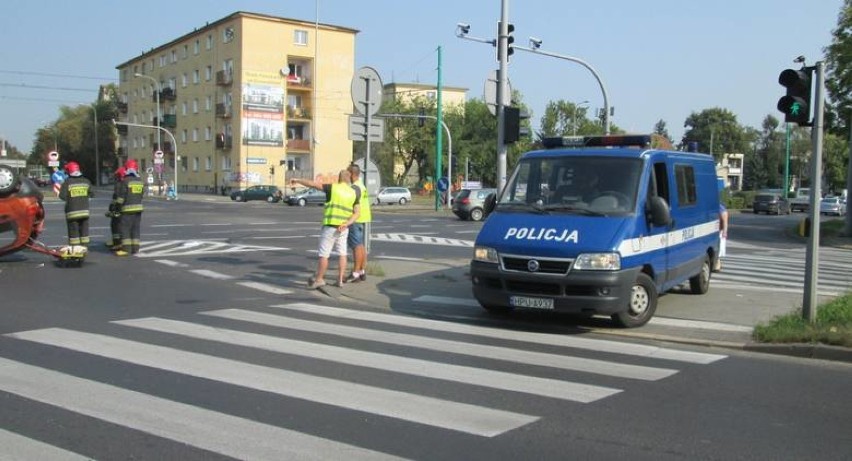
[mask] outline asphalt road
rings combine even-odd
[[[66,459],[75,455],[98,459],[340,458],[485,459],[848,459],[852,449],[852,365],[769,356],[722,349],[690,347],[582,333],[568,323],[486,323],[446,317],[439,321],[419,316],[417,306],[406,314],[335,300],[303,288],[313,266],[320,209],[210,201],[151,202],[145,205],[142,257],[117,258],[96,247],[81,269],[60,269],[44,256],[26,252],[0,259],[0,455],[29,459]],[[376,214],[372,258],[467,259],[479,223],[461,222],[446,213],[380,213]],[[767,244],[790,253],[803,245],[783,234],[764,244],[757,241],[780,217],[734,216],[732,234],[752,235],[737,251],[758,255]],[[46,243],[61,244],[64,231],[58,203],[49,203]],[[95,213],[92,233],[96,242],[105,238],[107,219]],[[686,308],[696,297],[665,296],[664,301]],[[106,209],[106,199],[96,199],[92,209]]]

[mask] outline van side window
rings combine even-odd
[[[693,166],[683,165],[675,165],[675,172],[679,206],[687,206],[696,204],[697,200],[694,170]]]
[[[664,162],[654,163],[653,176],[653,180],[649,182],[649,196],[657,196],[662,198],[669,204],[671,203],[668,186],[668,181],[666,169],[666,165]]]

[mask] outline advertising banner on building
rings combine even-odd
[[[280,77],[273,73],[257,72],[246,72],[242,89],[242,134],[243,144],[249,145],[284,147],[284,127],[285,91],[280,82]]]

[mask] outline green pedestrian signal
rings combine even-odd
[[[786,88],[786,95],[780,98],[777,104],[778,110],[785,114],[785,122],[790,123],[795,123],[801,126],[811,126],[810,117],[811,91],[812,92],[811,84],[812,80],[813,67],[804,67],[800,70],[786,69],[779,76],[779,83]]]

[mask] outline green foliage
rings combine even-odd
[[[816,308],[816,322],[812,324],[805,321],[800,311],[777,317],[766,324],[760,324],[755,327],[753,336],[758,342],[779,343],[819,343],[849,347],[852,347],[852,294],[848,293]]]
[[[828,118],[830,131],[841,136],[848,135],[849,131],[848,121],[852,113],[852,0],[844,0],[838,15],[837,26],[832,32],[832,42],[826,49],[826,88],[831,101],[831,114]]]
[[[717,160],[725,153],[742,153],[746,151],[747,141],[745,129],[738,123],[736,115],[727,109],[719,108],[710,108],[697,112],[693,112],[684,123],[686,130],[683,136],[682,145],[686,145],[690,142],[698,142],[698,152],[712,153]]]

